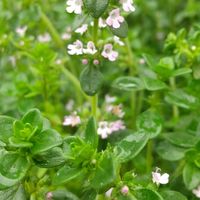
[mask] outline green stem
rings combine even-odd
[[[175,120],[179,118],[179,110],[177,106],[175,105],[174,104],[172,108],[173,112],[173,117]],[[170,80],[170,85],[173,91],[174,90],[176,89],[176,81],[174,77],[171,77]]]
[[[41,19],[44,24],[47,28],[52,36],[52,37],[56,43],[58,47],[62,48],[64,45],[62,40],[61,39],[59,34],[54,26],[47,16],[41,9],[42,8],[39,8],[40,14]]]
[[[178,177],[182,174],[183,169],[185,165],[185,160],[181,160],[178,165],[176,169],[172,175],[171,178],[171,182],[172,182]]]
[[[63,66],[61,66],[61,69],[63,73],[73,84],[77,90],[78,92],[79,90],[79,93],[83,94],[81,95],[85,97],[85,99],[89,99],[90,98],[86,95],[85,94],[82,90],[80,86],[80,84],[77,78],[67,69]]]
[[[99,20],[98,19],[94,19],[94,23],[93,32],[93,41],[95,45],[97,44],[98,34],[98,24]]]
[[[98,96],[97,94],[92,97],[91,98],[91,109],[92,115],[96,120],[97,116],[98,100]],[[98,24],[99,20],[98,19],[94,19],[93,35],[93,41],[96,47],[97,44],[98,36]]]
[[[92,116],[96,119],[97,118],[97,114],[98,100],[98,95],[97,94],[95,95],[91,98],[91,104],[92,112]]]
[[[149,140],[147,144],[146,160],[146,171],[149,172],[151,171],[153,162],[153,157],[152,153],[153,147],[153,141],[151,140]]]
[[[128,61],[127,61],[129,68],[130,72],[130,76],[135,76],[137,73],[137,69],[134,62],[134,58],[130,44],[129,39],[128,41],[128,37],[125,42],[126,44],[128,56]],[[133,119],[131,120],[135,123],[132,123],[133,127],[131,128],[135,128],[136,114],[137,114],[136,107],[136,93],[137,92],[133,91],[131,93],[131,100],[130,102],[131,110],[133,114]]]

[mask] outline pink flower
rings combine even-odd
[[[53,196],[52,192],[48,192],[46,195],[46,200],[51,200]]]
[[[95,46],[93,42],[91,41],[90,40],[87,44],[87,49],[83,49],[83,52],[86,54],[90,54],[94,55],[97,51]]]
[[[67,4],[66,12],[67,11],[69,13],[81,14],[82,12],[83,1],[81,0],[67,0],[66,4]]]
[[[106,109],[108,113],[109,112],[110,112],[114,115],[120,118],[122,118],[125,114],[122,109],[122,104],[118,104],[120,105],[108,105]]]
[[[104,48],[102,53],[100,54],[105,58],[106,58],[111,61],[115,61],[116,60],[118,56],[118,52],[117,51],[113,51],[113,45],[111,44],[108,44],[104,45]]]
[[[119,28],[120,26],[120,22],[121,24],[124,20],[124,19],[121,15],[120,17],[120,12],[119,8],[112,10],[109,14],[109,16],[106,20],[106,22],[108,25],[113,27],[114,28]]]
[[[87,31],[88,27],[88,25],[87,24],[83,24],[83,25],[75,30],[76,33],[80,33],[82,35]]]
[[[76,112],[75,111],[72,115],[66,116],[65,115],[63,125],[66,126],[70,126],[74,127],[81,123],[80,117],[78,116]]]
[[[133,5],[133,0],[120,0],[121,5],[122,3],[123,9],[124,11],[129,12],[134,12],[135,11],[135,7]]]
[[[80,40],[76,40],[73,44],[68,45],[68,50],[69,48],[68,53],[71,55],[79,55],[83,54],[83,45],[81,41]]]
[[[116,120],[118,121],[111,122],[110,125],[110,129],[112,133],[120,130],[124,130],[126,128],[123,121],[121,120]]]

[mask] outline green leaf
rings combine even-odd
[[[46,151],[54,147],[58,146],[62,144],[62,139],[59,133],[55,130],[51,129],[47,129],[35,135],[34,136],[31,140],[32,144],[33,142],[33,147],[31,149],[32,154],[38,154],[42,152]]]
[[[91,16],[95,18],[99,18],[106,10],[109,4],[109,0],[84,0],[84,4],[88,12]]]
[[[136,123],[137,131],[141,133],[145,133],[149,138],[153,138],[157,136],[161,133],[162,129],[162,119],[158,113],[153,112],[149,110],[148,110],[139,115],[139,116],[136,121]]]
[[[15,120],[15,119],[10,117],[4,116],[0,116],[0,140],[5,143],[8,144],[9,141],[8,141],[11,136],[12,136],[13,132],[13,124]]]
[[[110,152],[103,152],[101,156],[97,162],[96,168],[94,172],[94,174],[91,181],[91,187],[98,190],[98,189],[102,189],[111,184],[115,181],[116,177],[116,168],[117,168],[115,160]]]
[[[167,191],[162,191],[161,194],[164,199],[165,200],[187,200],[187,198],[183,195],[180,193],[179,192],[166,190]]]
[[[173,70],[172,76],[177,77],[175,76],[180,76],[190,73],[192,73],[192,69],[188,68],[182,68],[178,69],[174,71]]]
[[[183,179],[184,183],[188,190],[191,190],[197,187],[200,183],[200,169],[195,166],[195,165],[191,163],[187,163],[184,168],[183,173]]]
[[[98,137],[96,129],[97,129],[96,125],[96,121],[95,121],[94,117],[91,117],[88,122],[86,127],[85,134],[85,138],[86,142],[88,142],[92,144],[95,149],[98,145]]]
[[[37,130],[37,127],[33,128],[33,126],[29,123],[24,124],[24,123],[18,120],[17,120],[13,123],[14,137],[17,138],[19,140],[27,140],[27,141],[34,135]]]
[[[163,82],[161,80],[155,79],[144,77],[143,79],[145,88],[150,91],[155,91],[165,89],[167,88],[167,85]]]
[[[84,174],[85,172],[85,170],[83,169],[74,168],[70,168],[70,167],[66,165],[64,166],[60,169],[58,171],[53,178],[53,185],[58,185],[68,183],[70,181],[71,181],[76,178]]]
[[[121,38],[126,38],[128,34],[128,25],[126,21],[124,20],[125,21],[121,23],[119,28],[115,28],[111,27],[110,28],[113,34]]]
[[[166,95],[165,100],[167,102],[173,105],[174,105],[187,109],[196,109],[199,105],[199,101],[196,97],[186,93],[187,92],[185,92],[181,90],[177,90],[170,92]]]
[[[117,158],[120,162],[126,162],[132,159],[139,154],[142,149],[143,149],[146,144],[148,140],[148,137],[143,133],[134,133],[124,138],[119,142],[118,142],[114,148],[114,151]]]
[[[25,192],[25,191],[22,185],[18,185],[13,187],[12,187],[6,190],[0,191],[0,199],[3,200],[27,200],[27,198]]]
[[[23,156],[17,153],[7,153],[3,155],[2,155],[0,159],[0,189],[4,189],[15,185],[16,184],[25,176],[27,171],[29,167],[29,164],[26,158]]]
[[[103,76],[102,74],[97,67],[93,66],[87,66],[89,67],[85,67],[85,68],[82,72],[80,76],[80,83],[83,90],[87,95],[92,96],[93,96],[98,92],[102,85],[103,81]]]
[[[41,167],[42,168],[50,168],[62,165],[65,161],[65,159],[62,149],[58,147],[53,147],[55,148],[50,149],[39,154],[35,154],[37,155],[33,156],[33,160],[37,166]]]
[[[171,144],[166,141],[159,143],[156,149],[156,151],[161,158],[165,160],[172,161],[177,161],[183,158],[187,149],[181,148],[177,146],[175,146]]]
[[[20,148],[26,148],[31,147],[34,145],[32,143],[25,141],[19,139],[14,137],[11,137],[9,140],[10,146]]]
[[[115,80],[112,85],[115,88],[126,91],[139,91],[144,89],[144,85],[142,80],[136,77],[127,76],[125,77],[120,77]]]
[[[172,132],[170,133],[166,133],[164,136],[169,142],[178,146],[183,147],[194,147],[197,142],[199,141],[199,137],[188,133],[180,132]]]
[[[32,125],[32,127],[36,128],[34,127],[37,127],[38,130],[42,130],[43,124],[43,118],[39,110],[37,109],[32,109],[30,110],[23,116],[22,121],[24,124],[28,123]]]
[[[50,192],[52,193],[52,198],[50,199],[55,200],[79,200],[79,199],[76,195],[71,192],[67,190],[58,190]]]
[[[134,196],[139,200],[164,200],[157,192],[149,189],[143,188],[142,189],[138,189],[134,191]]]
[[[166,68],[172,70],[175,68],[173,59],[170,57],[165,57],[161,59],[160,60],[159,65],[163,67],[164,68]]]
[[[96,190],[92,189],[84,191],[81,195],[81,200],[92,200],[96,199],[97,194]]]

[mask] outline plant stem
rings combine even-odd
[[[153,161],[152,151],[153,149],[153,141],[151,140],[149,140],[147,144],[146,160],[146,171],[149,172],[150,172],[152,167]]]
[[[98,100],[98,95],[97,94],[95,95],[91,98],[91,105],[92,111],[92,115],[96,120],[97,114]]]
[[[175,120],[179,118],[179,110],[177,106],[175,105],[174,104],[172,110],[173,108],[173,117]],[[173,91],[174,90],[176,89],[176,81],[174,77],[171,77],[170,80],[170,85]]]
[[[44,24],[47,28],[52,36],[52,37],[56,43],[58,47],[61,47],[61,49],[64,45],[62,40],[61,39],[59,34],[52,23],[47,16],[41,9],[42,8],[39,8],[40,14],[41,19]]]
[[[91,98],[91,109],[92,115],[96,120],[97,116],[98,100],[98,96],[97,94],[92,97]],[[96,47],[97,44],[98,34],[98,24],[99,20],[98,19],[94,19],[93,35],[93,41]]]
[[[80,84],[77,78],[67,69],[63,66],[61,66],[61,69],[63,73],[72,83],[79,92],[79,93],[83,94],[81,95],[83,96],[87,99],[88,99],[90,98],[86,95],[85,94],[82,90],[80,86]]]
[[[172,182],[178,177],[182,174],[182,171],[185,165],[185,160],[181,160],[178,165],[175,171],[174,172],[171,177],[171,182]]]
[[[126,44],[128,52],[128,64],[130,72],[130,76],[134,76],[137,72],[137,70],[135,66],[132,50],[129,42],[128,37],[125,42],[126,42]],[[131,106],[131,110],[133,114],[133,119],[132,121],[134,122],[133,125],[132,129],[133,128],[135,127],[136,115],[136,93],[137,92],[133,91],[131,93],[131,100],[130,102]]]

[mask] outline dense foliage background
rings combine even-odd
[[[136,121],[139,115],[147,121],[150,115],[140,115],[144,111],[151,109],[161,116],[162,126],[162,134],[152,136],[152,138],[140,153],[133,159],[124,164],[121,174],[134,169],[136,183],[144,185],[151,177],[151,172],[157,167],[161,168],[163,172],[167,172],[170,176],[170,183],[165,187],[171,190],[175,190],[185,195],[189,200],[197,199],[192,192],[200,183],[200,74],[200,0],[134,0],[136,11],[126,17],[129,27],[128,39],[122,39],[126,44],[125,48],[115,47],[119,54],[119,59],[115,62],[101,61],[101,71],[104,76],[104,84],[99,93],[98,121],[107,120],[111,117],[105,110],[106,104],[105,95],[116,96],[116,104],[122,104],[125,113],[124,120],[127,129],[136,130],[139,126]],[[79,76],[84,67],[81,63],[82,58],[67,55],[67,46],[80,36],[72,31],[76,29],[82,21],[82,17],[68,14],[65,12],[66,2],[58,0],[21,0],[15,1],[1,0],[0,6],[0,114],[20,119],[29,109],[38,108],[50,122],[53,128],[59,132],[64,137],[71,135],[81,135],[85,125],[90,115],[90,100],[81,89],[79,82]],[[69,115],[76,110],[84,126],[72,127],[63,126],[64,116]],[[117,134],[105,141],[100,141],[103,149],[108,141],[111,143],[116,140],[120,140]],[[26,34],[22,37],[16,32],[17,28],[27,26]],[[103,31],[99,39],[108,40],[111,35]],[[52,189],[50,186],[37,193],[45,193]],[[74,102],[68,110],[69,101]],[[151,124],[147,124],[151,133]],[[74,191],[79,194],[77,187]],[[46,174],[52,174],[51,170]],[[48,181],[45,185],[51,185]],[[30,173],[35,174],[34,170]]]

